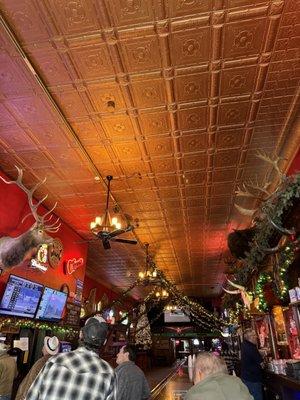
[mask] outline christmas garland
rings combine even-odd
[[[279,276],[280,282],[279,287],[273,279],[271,272],[264,272],[260,274],[256,286],[255,291],[255,295],[258,296],[259,301],[258,305],[258,309],[263,312],[267,311],[268,305],[266,302],[263,289],[266,283],[273,281],[273,286],[274,292],[279,299],[283,301],[286,300],[288,292],[288,279],[287,275],[288,269],[293,262],[295,258],[295,253],[297,249],[298,240],[286,246],[280,253],[278,263],[280,265],[279,270]]]
[[[272,277],[270,273],[269,272],[265,272],[260,274],[255,288],[255,294],[258,298],[259,300],[258,305],[258,309],[263,312],[266,312],[268,309],[268,305],[266,302],[264,294],[264,290],[263,290],[266,283],[268,283],[272,281]]]
[[[48,324],[44,322],[39,322],[23,319],[17,319],[10,317],[12,318],[6,318],[0,319],[0,330],[5,326],[11,326],[21,328],[36,328],[42,330],[49,330],[58,335],[67,335],[70,337],[74,337],[78,336],[79,332],[79,328],[77,329],[72,327],[59,325],[55,324]]]

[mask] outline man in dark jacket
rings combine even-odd
[[[151,393],[149,387],[148,383],[142,370],[134,363],[136,356],[135,349],[131,346],[127,345],[122,347],[117,355],[116,363],[119,364],[115,370],[117,377],[117,400],[145,400],[149,399]]]
[[[247,387],[254,398],[254,400],[263,400],[262,385],[262,367],[261,367],[263,360],[257,348],[257,337],[256,332],[252,329],[246,329],[244,333],[244,340],[241,347],[241,378]]]

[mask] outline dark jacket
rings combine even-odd
[[[149,387],[148,383],[143,372],[135,363],[131,361],[127,361],[117,366],[115,370],[117,377],[117,400],[144,400],[149,399],[151,393]]]
[[[243,341],[241,348],[241,378],[246,381],[255,382],[262,382],[262,369],[261,364],[263,360],[258,350],[256,345],[246,340]]]

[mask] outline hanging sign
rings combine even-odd
[[[41,244],[38,249],[36,256],[30,260],[30,266],[43,272],[46,272],[48,268],[48,244]]]
[[[52,268],[56,268],[58,266],[63,254],[63,245],[60,239],[56,238],[55,238],[51,244],[49,245],[48,254],[49,259],[49,263]]]
[[[65,273],[69,275],[73,273],[79,268],[83,266],[84,262],[83,258],[77,258],[79,259],[74,258],[69,260],[65,263]]]

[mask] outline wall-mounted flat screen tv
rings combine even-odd
[[[36,319],[47,321],[59,321],[62,317],[66,302],[67,298],[67,294],[63,292],[47,287],[45,287],[36,315]]]
[[[181,310],[179,309],[174,310],[169,312],[164,312],[164,322],[167,323],[181,323],[190,322],[190,318]]]
[[[37,307],[43,291],[43,285],[37,283],[14,275],[10,275],[0,304],[0,315],[6,315],[33,318],[36,312]]]

